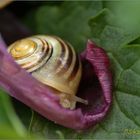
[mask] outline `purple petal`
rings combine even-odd
[[[54,94],[47,86],[42,84],[35,79],[23,69],[18,66],[7,52],[5,46],[4,42],[0,38],[0,86],[4,88],[9,94],[22,102],[45,117],[63,126],[78,130],[82,130],[94,125],[98,122],[102,120],[106,114],[110,106],[111,102],[111,95],[112,81],[111,74],[109,68],[109,60],[106,54],[103,49],[96,47],[92,41],[88,41],[87,48],[81,55],[81,59],[83,64],[83,74],[78,93],[76,94],[83,98],[88,99],[90,105],[86,106],[81,104],[78,104],[76,109],[74,110],[65,109],[59,105],[59,97]]]

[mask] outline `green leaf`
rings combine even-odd
[[[117,20],[114,14],[112,14],[112,12],[106,8],[99,13],[95,16],[89,20],[89,25],[91,29],[92,34],[92,38],[98,45],[102,47],[109,52],[112,51],[114,51],[115,52],[118,47],[123,46],[134,41],[134,40],[138,41],[139,40],[135,40],[140,36],[140,30],[134,31],[130,31],[130,30],[125,28],[125,29],[120,26],[116,24],[116,20]]]
[[[1,102],[0,109],[0,138],[4,138],[2,139],[9,138],[24,138],[26,135],[26,131],[25,129],[19,120],[14,111],[8,95],[2,90],[0,88],[0,104]]]
[[[111,10],[114,13],[115,19],[113,22],[115,26],[116,25],[120,27],[125,29],[126,31],[131,32],[136,32],[140,30],[140,25],[139,27],[140,19],[139,13],[140,11],[140,1],[133,1],[127,0],[124,0],[120,1],[107,1],[105,2],[105,6]]]
[[[132,33],[134,32],[128,32],[121,28],[110,26],[107,25],[104,29],[102,33],[101,32],[100,41],[100,46],[102,47],[109,52],[116,52],[118,48],[127,44],[138,38],[140,35],[140,33],[138,32]]]
[[[98,38],[99,38],[102,32],[107,25],[111,25],[111,22],[113,19],[114,18],[112,14],[108,9],[105,8],[99,12],[96,16],[92,16],[94,17],[90,19],[89,22],[88,22],[91,29],[91,31],[93,35],[94,39],[95,37]]]

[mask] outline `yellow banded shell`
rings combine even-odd
[[[60,102],[63,107],[72,109],[75,108],[75,104],[77,101],[81,102],[86,103],[86,101],[80,98],[75,96],[81,77],[82,70],[81,63],[79,60],[78,56],[75,52],[73,48],[70,44],[55,36],[41,35],[38,35],[34,36],[19,40],[12,44],[8,47],[8,51],[13,57],[18,64],[32,74],[32,76],[44,84],[49,86],[55,89],[61,93],[61,97]]]

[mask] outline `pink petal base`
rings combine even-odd
[[[94,125],[103,119],[107,113],[109,109],[112,100],[111,96],[112,90],[112,80],[111,73],[109,69],[109,60],[104,50],[98,47],[92,42],[88,41],[86,50],[81,54],[81,60],[83,64],[83,75],[77,95],[88,100],[90,105],[86,106],[78,103],[76,110],[70,110],[62,108],[59,104],[59,97],[52,93],[52,91],[46,86],[42,84],[35,79],[29,74],[18,66],[7,52],[4,42],[0,38],[0,86],[6,90],[10,95],[19,100],[31,108],[50,120],[54,121],[56,123],[73,129],[80,130],[86,129]]]

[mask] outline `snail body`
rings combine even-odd
[[[34,36],[19,40],[15,42],[8,47],[8,51],[12,56],[17,63],[28,72],[35,78],[42,83],[52,88],[57,91],[57,92],[60,97],[60,104],[65,108],[74,109],[75,107],[76,102],[80,102],[86,104],[87,104],[87,101],[80,98],[76,96],[76,94],[79,84],[81,77],[82,72],[82,68],[81,63],[78,57],[78,56],[73,48],[70,44],[55,36],[41,35],[38,35]]]

